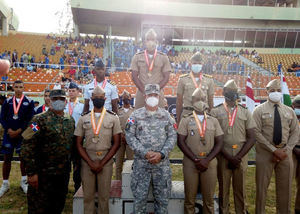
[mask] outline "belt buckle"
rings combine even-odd
[[[274,146],[277,148],[281,148],[285,147],[285,144],[279,144]]]
[[[236,144],[232,145],[233,150],[234,149],[237,149],[239,147],[237,146],[239,145]]]
[[[100,151],[96,152],[97,157],[98,156],[101,156],[103,154],[101,153],[103,152]]]
[[[203,157],[206,156],[206,152],[201,152],[200,151],[199,156]]]

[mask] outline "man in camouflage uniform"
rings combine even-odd
[[[169,159],[168,157],[169,153],[173,148],[176,141],[176,137],[175,122],[170,115],[165,109],[158,107],[160,89],[158,84],[147,84],[145,87],[145,98],[146,106],[134,111],[128,120],[125,128],[126,136],[126,140],[128,144],[134,151],[134,159],[131,186],[132,191],[135,198],[134,205],[134,213],[138,214],[142,214],[146,213],[146,208],[147,200],[150,184],[152,185],[154,198],[154,213],[159,214],[167,213],[168,201],[171,191],[171,172]]]
[[[191,73],[180,76],[178,83],[177,92],[176,107],[176,111],[177,123],[179,123],[182,116],[188,114],[192,113],[193,109],[192,104],[192,95],[196,88],[201,88],[203,91],[205,96],[202,98],[207,105],[208,103],[209,109],[213,108],[214,84],[212,77],[206,74],[203,74],[202,70],[203,64],[200,52],[196,52],[191,58]]]
[[[125,153],[126,151],[126,156],[127,160],[132,160],[133,158],[133,152],[127,144],[126,142],[125,135],[125,126],[127,121],[129,117],[132,113],[134,109],[134,108],[131,107],[130,103],[131,99],[131,95],[128,91],[124,90],[122,95],[123,107],[118,110],[118,114],[122,130],[121,139],[121,145],[117,153],[116,154],[116,180],[121,180],[122,178],[122,172],[123,164]]]
[[[62,90],[58,89],[50,91],[51,106],[49,110],[41,114],[36,115],[32,120],[28,128],[23,133],[24,142],[21,149],[21,158],[24,162],[29,184],[27,196],[28,204],[28,213],[61,213],[64,207],[68,187],[70,171],[70,160],[72,148],[75,123],[74,119],[70,116],[63,113],[66,102],[66,93]]]

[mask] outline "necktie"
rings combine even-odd
[[[275,107],[274,112],[274,123],[273,138],[273,142],[276,144],[274,145],[279,145],[281,143],[282,139],[282,128],[280,115],[278,109],[278,104],[275,104],[274,107]]]

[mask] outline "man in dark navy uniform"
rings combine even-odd
[[[44,94],[44,102],[45,102],[44,104],[39,106],[34,109],[34,114],[38,114],[44,112],[48,110],[50,106],[50,99],[49,94],[50,96],[50,91],[49,89],[45,89]]]
[[[3,183],[0,189],[0,198],[9,190],[9,182],[8,180],[11,168],[11,162],[13,155],[15,149],[16,149],[16,153],[20,154],[20,150],[22,141],[21,133],[27,128],[29,122],[33,116],[34,112],[34,102],[23,94],[24,89],[24,85],[22,81],[18,80],[14,82],[13,87],[15,93],[13,97],[7,98],[2,106],[0,121],[4,129],[3,142],[1,150],[1,153],[4,154],[3,173]],[[24,167],[22,160],[20,165],[22,177],[20,185],[25,194],[27,193],[27,179]]]

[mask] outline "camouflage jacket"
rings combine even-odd
[[[153,114],[149,113],[144,107],[134,111],[131,115],[127,122],[125,129],[126,137],[127,144],[133,149],[135,155],[135,159],[139,159],[144,160],[145,164],[149,162],[144,158],[148,151],[162,152],[165,156],[165,159],[161,162],[168,161],[168,156],[169,152],[173,149],[176,142],[177,136],[175,129],[176,125],[174,120],[166,110],[160,108]]]
[[[27,175],[33,175],[38,173],[42,173],[51,175],[62,174],[70,171],[70,159],[73,143],[73,135],[75,126],[75,122],[73,118],[66,114],[63,116],[59,116],[49,110],[48,111],[34,116],[28,128],[24,131],[22,135],[24,139],[21,150],[21,159],[24,161]]]

